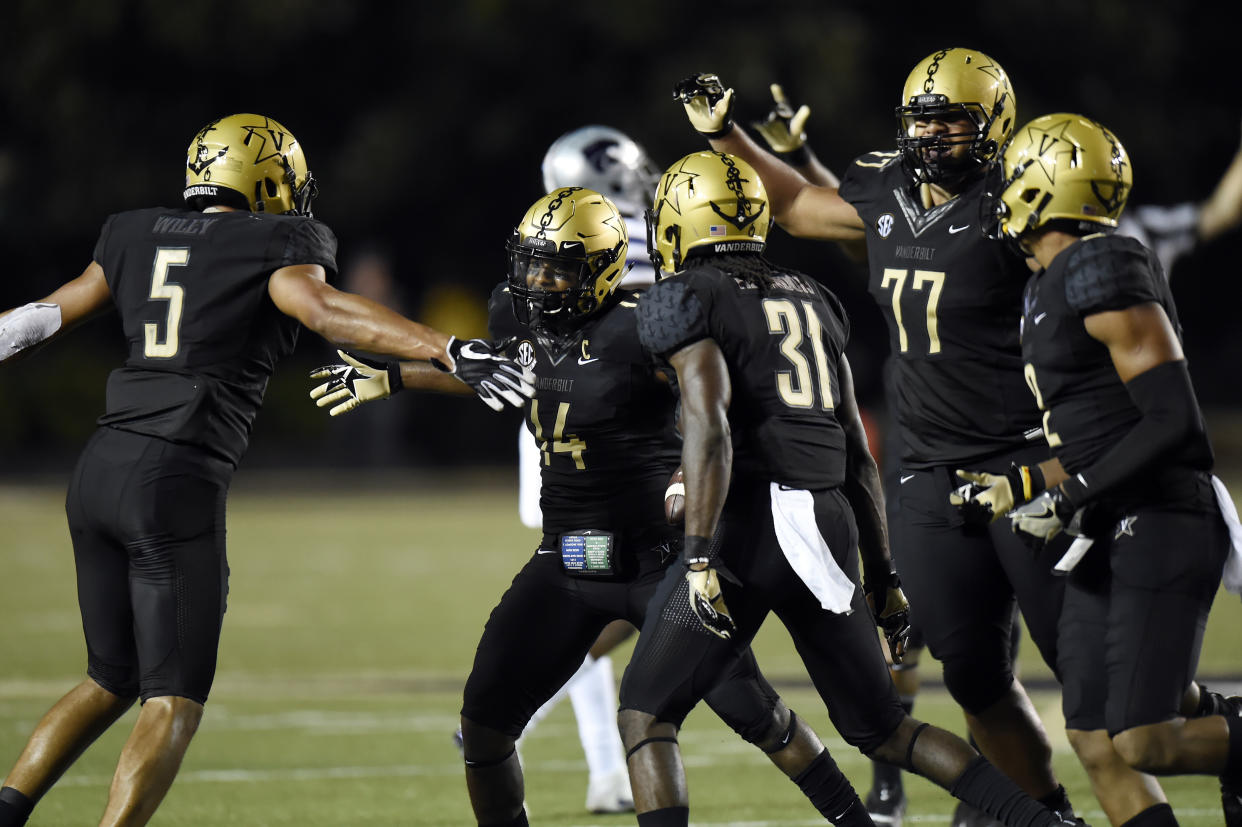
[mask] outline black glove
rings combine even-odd
[[[901,588],[900,578],[894,570],[878,575],[868,575],[864,589],[864,593],[877,625],[885,636],[893,663],[897,664],[901,662],[906,652],[908,639],[911,628],[909,617],[909,604]]]
[[[1032,501],[1010,512],[1012,531],[1023,539],[1035,552],[1041,551],[1045,544],[1064,530],[1069,530],[1075,534],[1080,533],[1081,514],[1075,521],[1077,509],[1059,485],[1046,490]]]
[[[430,362],[439,369],[455,376],[475,390],[479,397],[496,412],[502,410],[506,402],[514,407],[522,407],[528,399],[534,395],[534,372],[522,367],[503,353],[508,341],[492,342],[482,339],[460,340],[452,336],[446,350],[451,363],[447,364],[434,358]]]
[[[403,389],[399,363],[373,360],[338,349],[337,353],[345,363],[323,366],[310,372],[310,378],[330,380],[310,390],[310,396],[319,407],[334,406],[329,410],[330,416],[336,416],[354,409],[366,402],[385,398]]]
[[[692,126],[701,134],[710,139],[724,137],[732,128],[733,88],[725,89],[716,75],[708,73],[697,73],[677,83],[673,91],[673,98],[683,104]]]
[[[1003,476],[984,472],[957,470],[956,475],[967,482],[950,494],[950,503],[960,512],[968,524],[985,525],[994,521],[1015,508],[1028,502],[1044,488],[1044,477],[1038,466],[1020,466],[1013,462]]]

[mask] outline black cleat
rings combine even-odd
[[[899,784],[893,785],[875,784],[867,794],[864,806],[870,816],[878,827],[902,827],[903,817],[906,807],[906,800],[903,787]]]

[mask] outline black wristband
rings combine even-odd
[[[779,159],[796,168],[803,167],[809,165],[812,157],[808,145],[804,143],[794,149],[786,152],[781,152],[775,153]]]
[[[700,132],[700,134],[709,140],[721,139],[728,135],[734,128],[734,122],[731,117],[727,117],[721,129],[713,132]]]
[[[710,549],[710,538],[693,535],[687,535],[684,542],[683,555],[683,562],[688,566],[698,563],[710,563],[711,558]]]
[[[404,389],[400,362],[393,361],[386,364],[389,383],[389,390],[390,394],[394,394]]]

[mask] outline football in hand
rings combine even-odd
[[[666,521],[671,525],[680,525],[684,523],[685,494],[683,470],[679,467],[670,478],[665,495],[665,511]]]

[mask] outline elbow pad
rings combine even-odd
[[[60,329],[62,322],[61,308],[58,304],[44,303],[27,303],[0,319],[0,362],[51,337]]]

